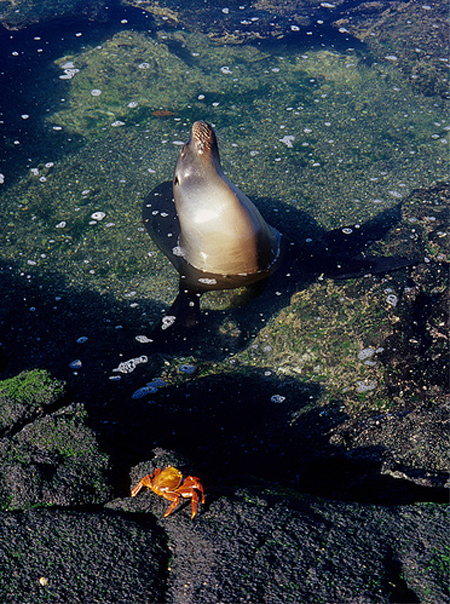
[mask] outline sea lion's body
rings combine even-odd
[[[254,205],[222,172],[215,135],[212,127],[204,122],[195,122],[192,128],[190,140],[182,147],[175,168],[173,183],[165,182],[153,189],[144,202],[143,213],[144,223],[152,238],[173,264],[180,274],[180,292],[175,303],[177,313],[184,307],[197,307],[200,295],[206,291],[239,288],[265,281],[276,268],[280,254],[280,235],[277,230],[268,225]],[[188,323],[198,323],[197,311],[189,310]]]
[[[204,122],[194,122],[190,139],[180,152],[175,169],[173,187],[175,205],[180,224],[179,252],[191,266],[201,271],[219,275],[247,277],[254,281],[257,276],[263,277],[270,273],[279,255],[280,236],[278,232],[267,224],[255,206],[222,172],[216,140],[213,129]]]

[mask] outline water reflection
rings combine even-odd
[[[435,83],[441,79],[439,52],[430,63],[416,60],[423,52],[415,32],[406,45],[408,27],[388,37],[405,16],[395,15],[385,27],[353,12],[339,13],[342,2],[307,13],[304,2],[295,17],[284,12],[270,25],[273,14],[261,15],[253,5],[244,10],[231,3],[228,13],[219,8],[195,28],[181,8],[175,20],[172,3],[166,2],[162,14],[144,11],[154,4],[145,2],[139,8],[115,9],[107,22],[41,23],[20,32],[3,32],[2,83],[3,156],[0,171],[0,202],[5,223],[0,236],[2,271],[11,278],[3,281],[13,319],[4,319],[13,334],[38,315],[52,327],[40,334],[42,346],[27,328],[26,342],[11,350],[13,369],[21,350],[30,345],[36,365],[40,358],[61,368],[50,343],[56,329],[66,365],[75,359],[70,346],[84,334],[66,324],[83,298],[94,299],[110,323],[101,324],[109,332],[87,356],[96,357],[95,370],[107,375],[114,365],[111,347],[121,352],[135,335],[142,335],[176,295],[176,278],[170,267],[149,240],[139,218],[142,200],[156,184],[170,179],[179,149],[196,118],[214,123],[220,140],[225,171],[250,198],[259,201],[267,213],[278,214],[277,227],[292,226],[292,216],[306,216],[323,230],[364,223],[403,200],[407,216],[394,239],[379,247],[379,254],[420,254],[431,265],[446,260],[443,195],[420,199],[412,192],[446,178],[449,123],[439,85],[424,87],[426,65]],[[256,317],[244,337],[232,314],[212,322],[225,343],[220,356],[241,352],[240,363],[262,363],[249,343],[265,321],[263,339],[273,346],[282,323],[295,327],[287,353],[280,339],[271,369],[295,373],[300,366],[311,380],[326,374],[311,343],[308,360],[298,352],[319,333],[309,310],[304,334],[294,319],[295,301],[303,309],[309,308],[309,295],[325,296],[320,284],[291,301],[292,288],[275,287],[270,314],[255,308]],[[405,275],[394,285],[368,285],[367,306],[372,327],[380,319],[382,335],[370,326],[364,334],[354,331],[354,340],[344,342],[354,360],[359,350],[377,347],[392,327],[394,309],[384,305],[387,287],[399,300],[412,285]],[[42,284],[49,294],[41,306],[33,300],[19,306],[13,292],[21,282]],[[74,293],[76,301],[67,314],[59,309],[60,291]],[[352,366],[344,376],[348,383],[381,381],[365,373],[362,378]],[[421,9],[437,40],[441,30],[434,10]],[[337,300],[351,294],[329,286]],[[335,368],[335,376],[325,375],[334,385],[344,374]],[[334,308],[333,330],[344,317]],[[217,343],[203,342],[205,358]],[[210,301],[210,309],[222,308],[222,300]],[[231,36],[230,24],[245,36]],[[408,60],[414,40],[414,59]],[[96,323],[88,312],[92,330]],[[426,216],[420,209],[428,203]]]

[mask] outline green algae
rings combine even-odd
[[[369,406],[377,407],[382,400],[382,407],[388,403],[383,394],[383,371],[376,357],[382,350],[382,343],[391,332],[391,314],[383,292],[386,286],[369,278],[361,283],[336,284],[331,281],[319,282],[293,295],[290,306],[283,310],[260,331],[252,347],[239,356],[240,360],[256,366],[261,364],[273,370],[277,375],[294,376],[305,382],[321,383],[324,387],[322,403],[334,398],[345,400],[353,409]],[[370,357],[359,359],[357,354],[364,350],[371,350]],[[269,352],[266,346],[270,343]]]
[[[25,371],[15,377],[4,380],[0,382],[0,399],[2,399],[2,408],[5,403],[5,399],[11,399],[18,404],[35,405],[47,405],[53,403],[57,400],[64,394],[65,388],[64,383],[51,377],[47,371],[39,369],[33,369],[35,370]]]
[[[25,371],[12,378],[6,379],[0,382],[0,431],[5,434],[13,432],[27,422],[42,414],[45,408],[60,401],[65,392],[65,384],[51,377],[47,371],[38,369]]]
[[[249,96],[252,91],[257,95],[264,83],[260,78],[262,70],[257,68],[270,55],[249,47],[237,48],[228,50],[209,44],[205,48],[205,39],[198,40],[191,35],[179,33],[171,34],[160,32],[155,39],[146,34],[124,31],[116,34],[101,46],[89,49],[80,55],[69,55],[57,60],[56,64],[64,77],[64,68],[68,64],[79,70],[70,82],[67,98],[60,110],[47,118],[50,123],[85,136],[92,132],[98,133],[108,126],[133,125],[159,117],[179,115],[189,119],[198,111],[203,109],[209,98],[219,103],[234,98],[235,104],[239,104],[239,97]],[[236,86],[236,78],[227,77],[230,67],[220,67],[225,60],[238,64],[234,69],[244,68],[240,85]],[[256,69],[251,76],[245,68],[250,64]]]

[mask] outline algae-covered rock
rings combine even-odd
[[[119,514],[101,512],[89,514],[57,510],[34,510],[34,511],[0,515],[0,529],[2,536],[0,543],[0,599],[2,603],[40,604],[46,602],[81,604],[97,602],[104,604],[115,604],[120,602],[149,604],[163,601],[168,552],[164,547],[163,537],[149,519],[136,520]]]
[[[389,404],[381,400],[385,395],[379,357],[384,339],[391,333],[391,327],[389,306],[386,302],[385,285],[369,277],[343,284],[328,280],[311,285],[293,295],[289,306],[284,309],[258,335],[254,348],[247,351],[251,363],[260,363],[264,358],[274,366],[279,375],[296,376],[323,384],[325,398],[339,396],[350,400],[358,407],[366,405],[368,399],[373,399],[371,405]],[[263,350],[268,344],[271,348],[270,356]]]
[[[95,436],[85,423],[86,413],[82,405],[73,404],[65,408],[38,419],[27,425],[14,436],[0,439],[0,505],[4,510],[23,509],[38,505],[75,505],[101,502],[106,500],[110,492],[105,475],[108,464],[107,456],[99,451]]]
[[[52,378],[47,371],[38,369],[25,371],[14,377],[0,382],[0,436],[7,435],[44,413],[46,407],[52,406],[59,401],[64,394],[65,388],[64,383]]]
[[[445,50],[448,45],[448,22],[446,18],[448,7],[446,0],[436,0],[430,3],[378,0],[373,0],[368,2],[359,2],[354,6],[349,6],[335,23],[337,27],[350,33],[368,46],[373,53],[377,55],[380,61],[390,62],[401,70],[415,88],[428,95],[439,95],[447,99],[449,95],[448,74],[448,60]]]
[[[326,18],[337,10],[344,0],[335,0],[331,3],[323,3],[313,0],[253,0],[244,5],[240,0],[229,0],[224,3],[208,3],[201,0],[194,0],[185,6],[173,0],[125,0],[125,3],[135,6],[153,15],[159,24],[170,24],[208,35],[211,39],[225,43],[238,44],[248,41],[266,39],[279,39],[312,24],[321,17]]]

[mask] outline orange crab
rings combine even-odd
[[[157,494],[172,502],[163,517],[167,517],[177,507],[182,498],[191,498],[191,518],[194,518],[197,512],[198,497],[200,493],[202,505],[205,501],[203,486],[197,477],[187,476],[184,480],[182,474],[176,467],[170,466],[163,469],[157,468],[152,475],[150,474],[141,479],[131,492],[132,497],[136,496],[144,486],[150,489]]]

